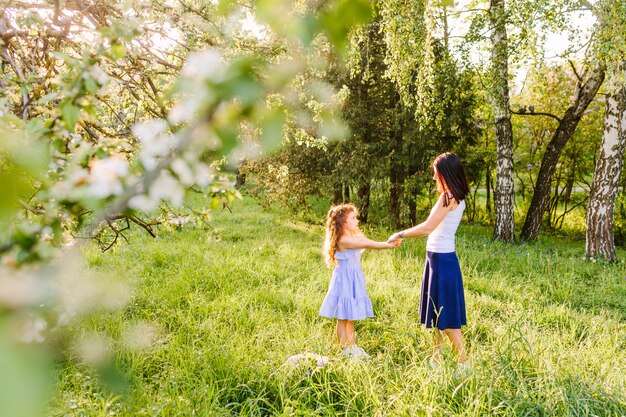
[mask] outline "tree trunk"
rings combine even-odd
[[[548,204],[552,179],[559,158],[565,146],[574,133],[582,115],[594,98],[604,79],[605,71],[603,67],[597,67],[592,72],[589,78],[583,83],[578,84],[573,104],[567,110],[560,122],[545,152],[535,185],[533,197],[521,233],[521,238],[526,241],[535,240],[539,233],[543,216]]]
[[[360,213],[359,218],[362,223],[367,223],[370,201],[371,185],[369,179],[363,179],[359,186],[358,191],[359,211]]]
[[[417,217],[416,202],[415,198],[413,194],[411,194],[411,197],[408,202],[409,212],[409,217],[410,225],[412,226],[417,224]]]
[[[509,104],[508,69],[508,51],[506,25],[506,16],[504,8],[504,0],[490,0],[490,18],[493,28],[491,36],[492,46],[492,56],[494,83],[492,97],[495,113],[497,162],[496,169],[496,186],[494,198],[495,216],[494,239],[510,242],[514,242],[514,219],[513,200],[514,194],[513,159],[513,143],[511,119]]]
[[[572,193],[575,180],[573,177],[573,172],[568,179],[566,183],[565,190],[563,198],[565,202],[567,202],[571,201],[571,195]]]
[[[491,215],[491,171],[488,167],[486,170],[486,203],[485,208],[487,213]]]
[[[586,240],[586,258],[593,258],[601,256],[611,261],[616,261],[616,256],[613,229],[614,214],[616,197],[619,190],[619,182],[624,160],[624,152],[626,144],[626,87],[620,86],[614,94],[607,97],[602,142],[595,170],[588,206]]]
[[[235,188],[239,189],[240,188],[244,185],[245,185],[246,177],[246,173],[242,171],[242,167],[246,162],[247,161],[243,161],[238,167],[237,169],[236,176]]]

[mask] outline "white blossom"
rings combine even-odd
[[[45,289],[39,281],[32,276],[15,273],[8,273],[4,268],[0,268],[0,308],[14,308],[32,305],[41,301],[45,295]],[[15,259],[7,255],[2,258],[2,264],[11,267],[17,266]]]
[[[172,162],[171,167],[173,171],[179,178],[182,183],[187,186],[191,186],[194,182],[194,178],[193,173],[186,162],[181,159],[177,159]]]
[[[149,194],[152,199],[157,201],[164,200],[168,200],[176,207],[180,207],[182,204],[184,196],[184,191],[179,182],[171,176],[168,172],[162,171],[158,177],[151,186]]]
[[[77,347],[79,357],[81,357],[84,362],[91,365],[101,365],[107,362],[110,354],[106,336],[102,334],[92,333],[92,334],[85,336],[80,342]]]
[[[138,194],[129,199],[128,206],[134,209],[147,212],[154,210],[158,205],[161,200],[169,200],[174,207],[181,207],[184,197],[184,191],[179,182],[166,171],[162,171],[157,179],[151,184],[148,194]]]
[[[201,102],[198,95],[192,95],[185,98],[171,108],[168,114],[168,119],[170,123],[177,124],[189,120],[193,117],[200,106]]]
[[[203,187],[209,184],[209,183],[213,178],[213,174],[211,169],[206,164],[202,163],[195,164],[195,181],[199,186]]]
[[[221,81],[226,73],[226,65],[219,51],[215,49],[208,49],[196,53],[190,54],[187,61],[182,70],[182,75],[189,78],[208,79],[218,82]]]
[[[28,344],[37,343],[41,343],[45,341],[45,338],[43,334],[44,331],[47,327],[47,322],[43,319],[39,317],[30,317],[25,320],[22,326],[20,337],[20,342]]]
[[[101,86],[105,85],[108,82],[109,78],[107,74],[97,65],[94,65],[90,67],[89,72],[96,82]]]
[[[133,134],[138,138],[142,145],[140,153],[140,159],[144,167],[148,170],[152,170],[156,168],[159,158],[164,157],[171,150],[172,144],[171,136],[166,133],[167,125],[165,121],[160,119],[154,119],[136,123],[132,128]]]
[[[148,196],[144,194],[139,194],[130,198],[128,202],[128,206],[133,209],[146,212],[149,212],[155,209],[158,205],[158,201],[154,201]]]
[[[169,219],[168,222],[173,225],[177,226],[181,226],[189,222],[189,218],[187,216],[179,215],[181,216],[176,216]]]
[[[132,350],[138,351],[147,349],[157,341],[158,332],[154,325],[146,322],[138,322],[125,329],[123,336],[123,340],[126,347]]]
[[[119,195],[123,190],[123,186],[120,179],[128,175],[129,171],[128,163],[123,157],[113,156],[108,158],[93,161],[91,165],[91,170],[89,178],[90,190],[91,194],[99,198],[105,198],[112,195]]]

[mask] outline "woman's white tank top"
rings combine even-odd
[[[440,223],[428,236],[426,247],[426,250],[430,252],[444,253],[455,252],[455,234],[462,218],[463,213],[466,206],[463,199],[454,210],[449,211]],[[434,206],[431,213],[435,210],[436,206]]]

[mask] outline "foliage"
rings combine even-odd
[[[11,2],[1,11],[0,76],[0,187],[6,191],[0,205],[0,294],[0,318],[3,359],[22,375],[2,374],[0,385],[9,396],[1,401],[11,415],[35,415],[44,400],[52,362],[64,358],[94,367],[115,388],[120,371],[108,361],[98,337],[85,340],[84,347],[64,331],[68,321],[95,308],[120,308],[128,294],[91,281],[75,249],[66,249],[80,238],[97,239],[103,249],[132,235],[130,224],[141,226],[154,237],[156,229],[180,228],[184,224],[207,223],[210,209],[229,204],[240,195],[219,168],[275,147],[282,137],[288,109],[299,101],[293,91],[311,51],[311,40],[326,37],[327,47],[343,57],[343,35],[355,24],[369,17],[369,3],[358,0],[319,3],[303,3],[294,11],[286,1],[279,7],[268,2],[92,2],[85,8],[80,3],[38,2]],[[317,99],[319,104],[302,112],[322,128],[334,125],[318,107],[324,107],[325,96]],[[183,208],[185,193],[200,192],[206,197],[201,208]],[[37,369],[29,365],[30,353],[37,343],[48,354]],[[35,386],[32,402],[11,394],[9,387]],[[257,12],[259,30],[253,34],[242,26]],[[75,304],[63,297],[68,293],[77,299]],[[57,255],[66,262],[51,262]],[[289,46],[290,54],[278,53]]]
[[[374,221],[389,219],[396,224],[414,222],[416,218],[415,195],[431,190],[432,178],[430,163],[435,156],[445,150],[456,150],[467,162],[469,167],[482,166],[485,156],[477,142],[483,129],[475,120],[474,112],[478,104],[472,74],[452,57],[442,41],[431,36],[428,40],[432,56],[429,62],[411,61],[407,55],[395,55],[401,47],[406,48],[406,32],[392,25],[407,24],[404,7],[417,7],[415,3],[402,5],[382,2],[374,6],[374,21],[355,30],[352,34],[346,71],[336,70],[322,75],[337,88],[337,101],[342,104],[341,114],[350,128],[350,135],[340,143],[328,142],[326,137],[301,137],[298,132],[288,132],[288,141],[281,151],[265,159],[247,164],[247,171],[261,187],[267,200],[283,202],[295,211],[305,209],[308,195],[317,195],[334,201],[349,200],[357,202],[362,213],[362,220],[367,221],[370,201],[379,214]],[[430,79],[422,79],[421,71],[431,71]],[[427,109],[417,104],[420,100],[431,103]],[[471,179],[479,179],[478,175],[472,172]]]

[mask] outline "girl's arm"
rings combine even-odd
[[[401,239],[397,239],[392,242],[384,242],[374,241],[367,238],[363,235],[352,236],[348,236],[344,235],[340,239],[338,243],[341,250],[350,249],[388,249],[399,246],[401,243]]]
[[[430,234],[441,222],[452,208],[459,206],[450,204],[447,208],[443,206],[443,202],[444,196],[441,194],[435,206],[435,210],[431,212],[427,220],[413,227],[396,233],[390,237],[388,241],[393,241],[397,239],[416,237],[424,236]]]

